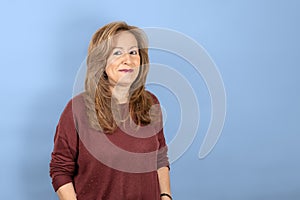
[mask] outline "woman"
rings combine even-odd
[[[149,67],[148,48],[147,39],[143,31],[134,26],[130,26],[123,22],[115,22],[106,25],[98,30],[93,36],[88,49],[87,70],[84,93],[80,94],[72,99],[67,105],[60,118],[54,140],[54,147],[50,164],[50,174],[54,189],[61,200],[159,200],[171,200],[169,169],[169,165],[165,140],[163,133],[161,112],[157,98],[145,89],[145,82]]]

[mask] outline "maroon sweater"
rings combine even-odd
[[[76,192],[78,200],[160,200],[160,192],[157,171],[159,167],[169,166],[167,154],[167,147],[162,129],[146,128],[132,134],[127,134],[124,128],[119,128],[112,134],[107,135],[90,127],[85,109],[83,96],[79,95],[71,100],[67,105],[62,114],[58,123],[54,140],[54,147],[50,164],[50,175],[52,179],[52,183],[55,191],[61,186],[72,181]],[[159,102],[153,94],[153,96],[155,103]]]

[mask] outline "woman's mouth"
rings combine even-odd
[[[133,71],[133,69],[121,69],[117,71],[128,73],[134,72]]]

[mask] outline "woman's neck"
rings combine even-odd
[[[116,85],[113,87],[111,87],[112,96],[117,100],[119,104],[127,103],[128,102],[129,92],[130,86],[126,86]]]

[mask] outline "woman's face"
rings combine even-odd
[[[140,59],[137,40],[133,34],[127,31],[123,31],[114,36],[113,43],[112,51],[107,60],[107,64],[105,70],[109,80],[112,85],[116,85],[116,84],[120,85],[129,86],[133,83],[139,73]]]

